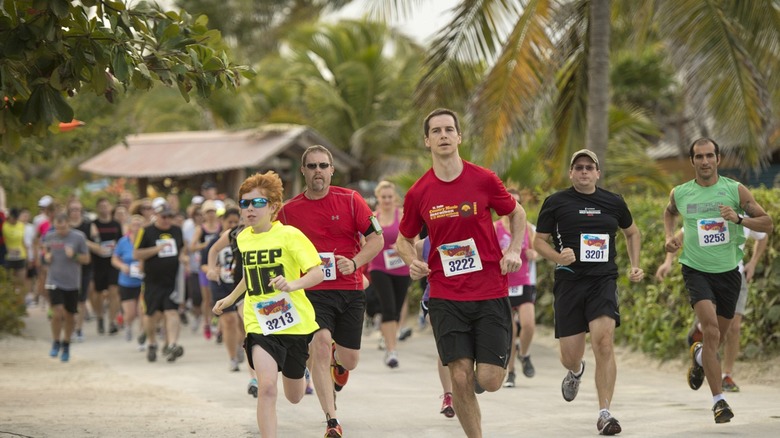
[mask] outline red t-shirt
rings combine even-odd
[[[404,203],[404,213],[399,230],[404,237],[411,238],[420,233],[424,222],[427,226],[432,247],[428,260],[431,271],[429,278],[431,298],[441,298],[458,301],[477,301],[508,296],[508,285],[506,275],[501,274],[500,262],[502,254],[493,224],[491,209],[500,215],[506,215],[512,212],[518,204],[506,190],[499,178],[491,171],[463,160],[463,172],[452,182],[444,182],[437,178],[432,169],[425,173],[407,192]],[[482,266],[481,270],[446,277],[441,254],[437,248],[466,240],[473,239]],[[447,261],[448,269],[452,271],[460,263]],[[457,255],[457,250],[448,254]]]
[[[316,200],[309,199],[302,193],[285,203],[278,215],[278,219],[281,223],[299,228],[314,245],[320,254],[327,253],[353,258],[361,249],[360,240],[362,234],[367,232],[371,226],[372,213],[365,201],[356,191],[332,185],[324,198]],[[334,280],[326,280],[307,290],[363,290],[362,276],[359,269],[356,273],[344,276],[335,268],[335,258],[332,262],[336,277]]]

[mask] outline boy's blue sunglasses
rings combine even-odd
[[[247,209],[251,205],[256,208],[262,208],[266,206],[269,202],[267,198],[258,197],[253,199],[242,199],[238,201],[240,209]]]

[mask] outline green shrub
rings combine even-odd
[[[26,310],[23,295],[15,291],[8,274],[4,268],[0,267],[0,336],[9,334],[14,335],[19,335],[24,327],[24,323],[23,318],[26,314]]]
[[[660,284],[654,277],[655,271],[665,258],[665,236],[663,222],[663,211],[669,201],[667,197],[660,198],[647,195],[632,195],[625,197],[634,219],[642,234],[641,265],[645,272],[645,279],[639,283],[630,283],[626,275],[629,265],[624,239],[619,232],[616,240],[620,276],[618,281],[621,317],[621,326],[616,332],[616,342],[663,359],[674,358],[687,352],[685,338],[693,319],[693,314],[683,282],[679,263],[674,263],[672,273]],[[745,358],[774,356],[780,352],[780,242],[777,238],[780,224],[776,224],[775,230],[769,237],[768,250],[757,266],[754,280],[750,283],[747,305],[742,327],[741,341]],[[554,265],[544,260],[538,262],[538,277],[537,318],[540,323],[550,325],[554,323],[552,290]],[[780,190],[763,189],[752,189],[757,202],[765,208],[770,217],[780,217]],[[753,241],[749,241],[746,250],[746,261],[750,255]]]

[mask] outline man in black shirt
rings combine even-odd
[[[137,238],[133,258],[143,262],[144,272],[144,300],[146,307],[144,325],[148,341],[147,358],[151,363],[156,360],[157,347],[156,342],[156,328],[160,316],[164,314],[166,348],[162,351],[170,363],[183,355],[183,348],[177,344],[180,326],[178,311],[178,304],[172,297],[176,292],[176,280],[184,244],[181,228],[172,224],[175,213],[166,203],[156,209],[157,218],[155,222],[141,230]]]
[[[111,257],[117,242],[122,236],[122,227],[120,223],[114,220],[112,214],[113,208],[108,198],[100,198],[96,203],[96,209],[98,216],[92,223],[88,244],[92,252],[93,281],[94,285],[92,301],[93,310],[97,316],[97,330],[100,335],[105,334],[104,309],[104,302],[108,300],[108,312],[109,334],[113,335],[119,332],[116,321],[120,306],[120,299],[118,285],[118,271],[111,263]]]
[[[615,235],[619,227],[627,240],[628,254],[631,266],[628,279],[637,283],[645,275],[639,267],[641,237],[625,202],[621,196],[595,186],[600,176],[598,157],[591,150],[583,149],[574,153],[571,159],[569,175],[572,187],[549,196],[543,203],[538,219],[534,247],[540,255],[556,263],[554,291],[555,335],[560,341],[561,362],[568,371],[562,385],[562,395],[567,402],[576,398],[585,363],[583,359],[587,331],[591,333],[591,341],[596,363],[595,379],[600,409],[596,427],[602,435],[615,435],[622,430],[620,424],[609,412],[616,379],[616,367],[613,348],[614,330],[620,323],[616,281],[618,274],[616,262]],[[548,242],[552,235],[554,247]]]

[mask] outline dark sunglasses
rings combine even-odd
[[[329,163],[321,162],[319,163],[308,163],[306,164],[306,168],[313,170],[317,168],[318,167],[321,169],[327,169],[332,165]]]
[[[253,199],[242,199],[238,201],[240,209],[245,209],[249,208],[250,204],[255,208],[262,208],[266,206],[269,202],[267,198],[258,197]]]

